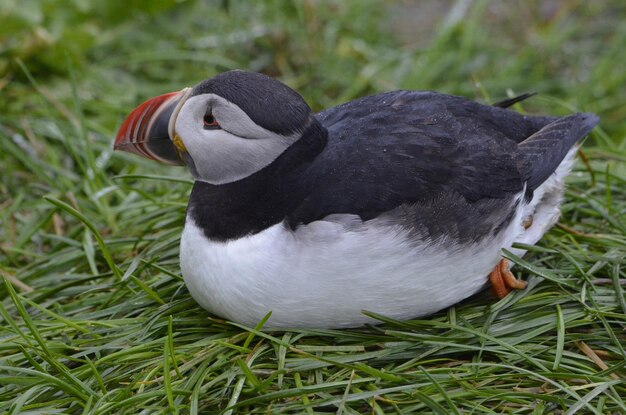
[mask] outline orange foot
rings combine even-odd
[[[502,299],[513,289],[523,289],[527,286],[527,282],[516,279],[509,269],[508,263],[507,259],[503,259],[494,267],[493,271],[489,275],[489,280],[491,283],[491,291],[497,298]]]

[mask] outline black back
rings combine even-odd
[[[397,91],[356,100],[320,113],[317,118],[329,131],[329,145],[318,158],[309,175],[316,184],[315,190],[290,218],[290,223],[308,223],[326,216],[327,212],[356,214],[367,220],[404,203],[424,203],[451,193],[471,203],[486,198],[508,200],[524,188],[524,176],[517,166],[521,159],[516,145],[553,120],[545,117],[528,117],[508,110],[483,105],[457,97],[431,92]]]

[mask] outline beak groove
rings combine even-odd
[[[173,165],[185,165],[172,141],[169,131],[171,125],[172,132],[175,119],[183,103],[189,95],[190,89],[186,87],[184,90],[165,94],[149,99],[133,110],[123,122],[117,134],[114,144],[114,149],[129,152],[154,160]]]

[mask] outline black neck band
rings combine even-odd
[[[191,219],[201,228],[209,239],[221,241],[230,240],[257,233],[281,221],[301,203],[308,193],[308,186],[305,172],[310,164],[326,145],[327,139],[327,132],[314,118],[300,139],[292,145],[272,163],[254,174],[239,181],[220,185],[214,185],[204,182],[196,181],[191,192],[187,215]]]

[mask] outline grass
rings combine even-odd
[[[626,302],[624,295],[626,272],[626,73],[620,63],[626,62],[626,9],[620,1],[591,2],[569,1],[505,3],[485,1],[429,2],[314,2],[173,1],[77,2],[70,8],[61,0],[5,2],[0,8],[0,275],[0,414],[288,413],[420,413],[603,414],[626,413]],[[362,95],[396,88],[434,89],[489,102],[529,90],[541,93],[517,109],[535,113],[565,114],[577,110],[597,112],[603,120],[584,145],[584,157],[571,175],[561,222],[523,260],[512,256],[517,274],[530,282],[528,288],[497,302],[484,293],[429,318],[400,322],[378,316],[382,325],[352,330],[302,330],[267,332],[216,319],[197,306],[184,288],[178,266],[178,244],[191,180],[183,170],[160,166],[133,156],[112,153],[112,138],[126,113],[143,99],[189,85],[221,71],[238,67],[261,71],[279,77],[300,92],[316,110]]]

